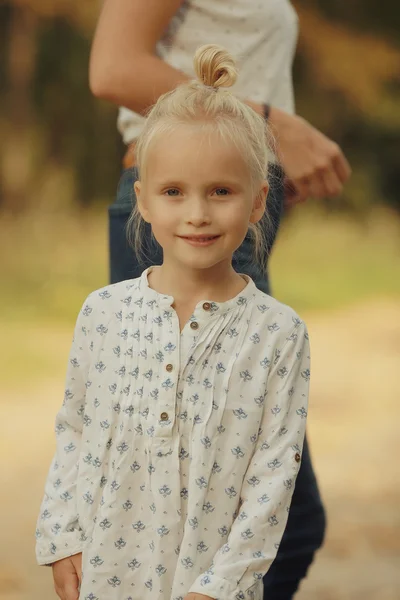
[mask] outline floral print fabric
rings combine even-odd
[[[182,600],[190,591],[225,600],[262,597],[262,578],[274,559],[284,530],[300,459],[305,430],[309,383],[309,345],[306,327],[293,310],[258,290],[250,278],[240,295],[224,303],[201,301],[181,332],[171,297],[154,292],[148,285],[146,270],[140,278],[111,285],[89,295],[78,317],[68,367],[64,403],[56,418],[57,449],[49,472],[37,528],[37,557],[39,564],[48,564],[83,551],[83,577],[80,595],[81,600]]]

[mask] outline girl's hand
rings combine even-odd
[[[208,596],[196,593],[191,593],[187,594],[184,600],[216,600]]]
[[[82,575],[82,553],[80,553],[55,562],[52,566],[55,591],[61,600],[79,600],[79,591]]]

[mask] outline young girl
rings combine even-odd
[[[52,564],[56,590],[61,600],[193,600],[197,598],[231,600],[262,597],[262,578],[274,559],[284,531],[304,440],[309,380],[309,347],[306,327],[293,310],[258,290],[250,278],[237,274],[232,267],[232,256],[251,228],[257,257],[265,255],[261,221],[264,217],[268,187],[265,177],[269,152],[264,120],[227,90],[235,81],[237,71],[230,55],[216,46],[202,46],[195,55],[195,68],[200,81],[185,84],[160,98],[149,115],[136,148],[140,179],[134,186],[138,202],[131,219],[138,248],[143,225],[150,222],[154,236],[163,249],[163,265],[146,270],[140,278],[111,285],[89,295],[79,315],[70,357],[64,403],[56,419],[57,451],[49,475],[37,530],[37,557],[40,564]]]

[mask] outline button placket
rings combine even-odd
[[[198,304],[188,323],[185,326],[180,335],[181,344],[180,363],[180,377],[184,379],[192,367],[189,364],[190,357],[201,336],[201,332],[206,325],[211,322],[215,314],[215,310],[216,304],[211,302],[205,301],[205,302]],[[192,331],[189,333],[188,325]]]
[[[202,323],[207,322],[210,317],[212,313],[213,305],[211,302],[206,301],[201,304],[202,305],[198,304],[189,322],[189,326],[192,331],[198,333]],[[203,314],[207,312],[207,315]]]
[[[164,351],[164,361],[160,381],[160,402],[154,412],[156,420],[155,429],[155,437],[158,438],[157,445],[161,438],[166,438],[164,441],[172,437],[173,428],[176,414],[177,388],[179,369],[177,366],[179,364],[180,342],[180,335],[179,324],[174,317],[168,328],[168,336],[165,341],[169,346],[171,341],[175,348],[171,351]]]

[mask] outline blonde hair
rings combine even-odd
[[[249,167],[252,181],[257,184],[265,180],[272,147],[272,139],[264,118],[226,89],[233,85],[237,78],[237,71],[234,59],[225,49],[213,44],[198,47],[194,57],[194,69],[198,79],[184,84],[161,96],[148,113],[144,127],[137,140],[135,151],[139,178],[144,176],[146,165],[146,157],[149,147],[157,136],[171,132],[177,125],[197,122],[205,126],[212,123],[213,131],[218,131],[221,136],[236,145]],[[249,224],[254,243],[255,257],[265,270],[267,241],[265,230],[269,228],[270,219],[267,210],[258,224]],[[129,238],[138,256],[143,256],[143,236],[145,223],[135,203],[127,225]]]

